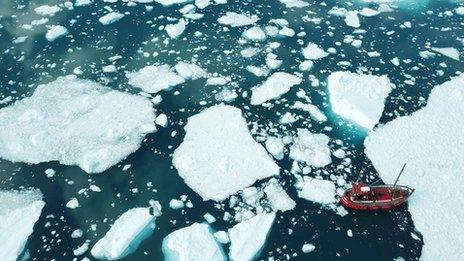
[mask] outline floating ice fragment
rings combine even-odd
[[[170,66],[166,65],[159,65],[157,66],[146,66],[138,71],[134,72],[127,73],[126,76],[129,80],[129,84],[135,87],[140,88],[145,92],[150,93],[156,93],[162,90],[168,90],[173,87],[180,84],[184,83],[185,79],[177,74],[171,70]]]
[[[307,47],[303,48],[302,51],[303,54],[306,59],[311,60],[316,60],[321,59],[329,55],[330,54],[326,52],[316,44],[314,43],[308,43]]]
[[[103,16],[98,19],[100,23],[101,23],[104,25],[108,25],[113,23],[123,18],[124,16],[124,14],[116,12],[111,12]]]
[[[44,5],[34,8],[34,11],[38,14],[44,16],[54,16],[57,12],[61,11],[61,8],[55,5],[53,6],[47,5]]]
[[[122,214],[114,223],[104,237],[99,240],[93,247],[91,251],[92,256],[99,259],[110,260],[114,260],[122,258],[135,251],[141,242],[152,234],[155,227],[155,217],[149,214],[149,208],[133,208]]]
[[[173,163],[183,180],[205,200],[213,200],[220,201],[246,187],[250,186],[257,180],[279,174],[279,168],[269,156],[261,145],[256,142],[250,134],[245,120],[241,114],[241,110],[232,106],[222,105],[215,105],[194,116],[190,117],[185,128],[186,134],[183,141],[175,151],[173,157]]]
[[[301,78],[295,75],[283,72],[276,72],[266,79],[263,83],[252,90],[251,103],[253,105],[259,105],[267,101],[278,98],[282,95],[288,92],[292,86],[300,84],[302,80]]]
[[[174,39],[178,37],[183,33],[186,28],[186,23],[184,19],[180,19],[177,24],[169,24],[165,26],[165,29],[168,35],[171,39]]]
[[[174,231],[164,238],[162,246],[164,256],[166,261],[186,261],[197,260],[220,261],[225,261],[226,257],[221,247],[215,239],[209,226],[206,224],[195,223],[190,226]]]
[[[328,78],[328,88],[330,95],[330,101],[333,111],[343,117],[353,121],[365,128],[372,129],[378,122],[383,112],[385,100],[392,89],[392,85],[386,75],[380,76],[359,74],[343,71],[339,71],[331,74]]]
[[[356,28],[360,27],[360,23],[357,11],[348,11],[345,15],[345,22],[348,26]]]
[[[218,19],[218,23],[225,25],[229,25],[233,27],[238,27],[252,24],[256,23],[259,19],[255,16],[250,16],[245,14],[241,14],[233,12],[228,12],[224,15],[219,18]]]
[[[327,135],[323,134],[312,134],[309,130],[305,129],[298,129],[298,136],[294,140],[294,144],[290,148],[290,152],[289,156],[293,159],[300,162],[304,162],[309,165],[316,167],[323,167],[331,163],[331,155],[328,143],[330,139]]]
[[[295,186],[299,187],[298,196],[307,200],[315,202],[323,205],[332,204],[336,202],[336,197],[335,199],[336,192],[335,185],[332,181],[312,178],[308,176],[304,176],[303,180],[299,181],[303,184],[298,184]]]
[[[446,47],[444,48],[431,48],[431,50],[438,53],[448,57],[455,60],[459,61],[460,59],[460,53],[456,48],[450,47]]]
[[[68,29],[67,31],[66,27],[59,25],[52,25],[48,30],[45,36],[47,40],[51,42],[55,40],[68,34]]]

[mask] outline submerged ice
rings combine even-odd
[[[143,97],[113,90],[92,81],[76,79],[73,75],[59,78],[52,82],[38,86],[32,96],[0,110],[0,157],[15,162],[24,162],[34,164],[42,162],[57,161],[65,165],[77,165],[90,174],[104,171],[138,149],[146,134],[155,131],[155,115],[150,101]]]

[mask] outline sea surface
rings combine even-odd
[[[37,85],[53,81],[58,77],[71,74],[77,66],[84,72],[79,78],[94,80],[116,90],[139,94],[139,89],[129,86],[125,73],[152,64],[175,64],[179,61],[192,61],[208,71],[231,77],[232,81],[227,88],[236,90],[239,96],[228,104],[241,108],[248,123],[262,130],[275,125],[280,133],[294,133],[298,127],[328,134],[332,140],[340,139],[349,149],[352,167],[346,181],[356,181],[363,172],[362,179],[376,180],[378,175],[364,152],[363,142],[369,132],[331,112],[326,84],[329,73],[340,70],[386,75],[396,87],[387,98],[380,125],[400,116],[408,115],[424,106],[433,86],[444,82],[464,68],[464,63],[441,55],[425,59],[418,55],[428,47],[453,47],[463,51],[464,17],[453,13],[459,2],[439,1],[399,1],[392,4],[394,10],[371,17],[360,17],[362,33],[346,25],[343,18],[327,14],[335,5],[350,10],[360,10],[364,7],[378,8],[378,4],[355,1],[308,1],[309,7],[288,9],[277,0],[229,0],[227,4],[210,6],[197,12],[205,14],[202,19],[189,22],[184,33],[177,39],[169,40],[161,26],[172,23],[171,18],[180,18],[179,5],[167,7],[152,2],[153,11],[147,11],[145,3],[129,7],[126,2],[107,3],[96,0],[91,5],[58,12],[47,24],[62,24],[69,30],[69,34],[52,42],[45,40],[46,25],[37,26],[30,32],[20,26],[40,17],[32,9],[43,4],[58,4],[58,1],[26,1],[0,0],[0,99],[11,95],[14,100],[0,105],[0,109],[32,94]],[[66,166],[53,162],[30,165],[0,159],[0,189],[40,188],[46,205],[27,243],[25,256],[33,260],[74,260],[73,250],[90,240],[90,247],[104,235],[115,219],[130,208],[147,206],[150,199],[157,199],[163,207],[163,215],[156,220],[155,233],[141,244],[137,251],[123,260],[163,260],[161,245],[163,238],[173,231],[195,222],[203,222],[203,216],[207,211],[218,219],[211,227],[218,230],[226,230],[234,224],[222,220],[223,210],[218,209],[215,202],[203,200],[185,184],[172,164],[172,154],[182,141],[185,134],[183,129],[188,117],[218,103],[214,96],[224,86],[207,86],[204,79],[187,81],[170,91],[159,92],[164,100],[154,109],[169,116],[170,126],[147,136],[139,149],[118,164],[99,174],[88,174],[76,166]],[[258,259],[290,260],[396,260],[416,260],[421,256],[422,240],[406,207],[390,212],[366,213],[350,212],[344,218],[316,203],[299,198],[293,186],[294,181],[289,173],[293,162],[287,156],[277,164],[282,168],[280,179],[287,191],[297,204],[294,210],[278,214],[268,239]],[[303,73],[303,83],[283,96],[272,108],[250,105],[248,97],[242,97],[242,93],[261,83],[266,77],[257,77],[246,70],[246,65],[264,65],[265,50],[250,58],[243,58],[239,51],[252,45],[264,50],[269,42],[277,42],[282,45],[273,52],[284,62],[276,71],[297,72],[299,63],[304,60],[300,50],[310,41],[325,49],[334,47],[338,52],[315,62],[311,70]],[[216,22],[227,11],[257,15],[260,19],[258,25],[267,25],[270,19],[285,18],[296,33],[305,32],[304,36],[270,38],[263,42],[239,44],[239,40],[246,27],[226,27]],[[309,119],[284,127],[277,124],[281,115],[290,110],[289,106],[299,99],[295,93],[302,88],[311,99],[329,118],[328,122],[320,124]],[[102,25],[97,19],[106,13],[105,6],[127,15],[111,25]],[[176,210],[168,208],[169,201],[186,194],[195,207]],[[102,66],[110,64],[108,58],[117,55],[122,56],[115,63],[119,70],[114,73],[102,73]],[[359,49],[343,41],[348,34],[363,41]],[[103,190],[99,193],[77,194],[83,188],[88,188],[92,183]],[[76,209],[65,208],[66,203],[73,197],[78,197],[80,207]],[[335,175],[340,160],[333,157],[333,163],[324,168]],[[300,250],[305,242],[317,246],[313,252],[305,254]],[[84,237],[71,239],[71,231],[83,229]],[[57,173],[49,179],[44,172],[51,167]],[[28,35],[24,43],[13,43],[15,38]],[[380,57],[369,57],[366,52],[379,51]],[[305,17],[321,19],[319,23],[305,21]],[[311,79],[319,79],[319,86],[311,86]],[[390,61],[397,57],[401,61],[398,67]],[[84,257],[93,259],[88,250],[79,260]],[[126,164],[132,165],[126,172],[122,170]],[[347,236],[347,230],[352,230],[353,237]],[[411,27],[403,26],[410,21]],[[412,238],[412,232],[419,240]]]

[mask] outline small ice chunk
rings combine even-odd
[[[164,255],[166,261],[184,261],[197,260],[220,261],[225,261],[226,257],[221,247],[215,239],[209,226],[206,224],[195,223],[190,226],[174,231],[164,238],[162,248]]]
[[[190,2],[192,0],[153,0],[156,1],[158,3],[163,5],[164,6],[169,6],[178,4],[182,4]]]
[[[203,214],[205,215],[203,216],[206,221],[211,224],[212,223],[216,222],[216,218],[212,215],[209,213],[205,213],[207,214]]]
[[[226,85],[231,79],[228,77],[211,77],[207,79],[206,84],[207,85]]]
[[[270,137],[266,140],[265,145],[265,146],[267,150],[274,158],[278,160],[282,160],[284,156],[284,145],[281,139],[276,137]]]
[[[79,207],[79,203],[77,199],[78,198],[73,198],[67,202],[66,207],[71,209],[75,209],[75,208]]]
[[[134,72],[127,73],[126,76],[129,80],[129,84],[133,86],[141,89],[145,92],[150,93],[156,93],[163,90],[168,90],[177,85],[184,83],[185,79],[177,74],[171,70],[170,66],[166,65],[161,65],[157,66],[146,66],[138,71]]]
[[[286,211],[294,209],[296,205],[295,201],[292,200],[282,187],[277,181],[276,179],[271,179],[264,189],[268,202],[273,210],[276,211]]]
[[[91,251],[92,256],[99,259],[113,260],[122,258],[135,251],[141,242],[152,234],[155,227],[155,217],[149,214],[149,208],[133,208],[122,214],[114,223],[104,237],[99,240],[93,247]]]
[[[358,13],[361,15],[366,17],[370,17],[375,16],[381,13],[377,10],[372,9],[367,7],[365,7]]]
[[[251,103],[253,105],[259,105],[267,101],[278,98],[282,95],[288,92],[292,86],[300,84],[302,80],[301,78],[295,75],[283,72],[276,72],[266,79],[263,83],[252,90]]]
[[[300,162],[304,162],[309,165],[316,167],[323,167],[331,163],[331,153],[329,148],[328,143],[330,139],[327,135],[323,134],[312,134],[309,130],[305,129],[298,129],[298,136],[294,139],[294,143],[290,148],[290,152],[289,156],[293,159]]]
[[[460,53],[456,48],[450,47],[438,48],[434,47],[436,48],[431,48],[431,50],[438,53],[448,57],[455,60],[459,61],[460,59]]]
[[[311,60],[316,60],[321,59],[329,55],[330,54],[326,52],[316,44],[314,43],[308,43],[307,47],[303,48],[302,51],[303,54],[306,59]]]
[[[177,73],[186,80],[195,80],[201,78],[207,77],[208,73],[203,69],[199,66],[193,63],[179,62],[174,67]]]
[[[45,204],[42,198],[42,193],[37,189],[27,189],[29,190],[15,191],[10,191],[0,190],[0,251],[2,260],[17,260],[23,252],[27,241],[29,237],[33,232],[34,225],[39,218]]]
[[[55,40],[68,34],[69,33],[66,27],[59,25],[52,25],[48,30],[45,36],[47,40],[51,42]]]
[[[92,4],[92,0],[76,0],[75,4],[74,5],[79,7],[80,6],[86,6]]]
[[[113,23],[123,18],[124,16],[124,14],[116,12],[111,12],[103,16],[98,19],[100,23],[104,25],[108,25]]]
[[[301,8],[309,6],[309,3],[301,0],[278,0],[288,8]]]
[[[274,212],[270,213],[261,213],[248,220],[240,222],[230,229],[229,230],[229,235],[231,243],[229,256],[231,260],[239,261],[240,260],[253,260],[262,248],[265,243],[276,216]]]
[[[185,205],[183,201],[175,199],[171,199],[169,203],[169,207],[173,209],[179,209],[184,208]]]
[[[239,27],[253,24],[257,22],[259,20],[257,16],[252,16],[244,14],[240,14],[235,12],[227,12],[226,15],[221,16],[217,21],[221,24],[226,25],[228,25],[232,27]]]
[[[345,21],[346,25],[352,27],[356,28],[360,27],[360,23],[357,11],[348,11],[345,15]]]
[[[52,6],[48,5],[44,5],[34,8],[34,11],[38,14],[44,16],[54,16],[57,12],[61,11],[61,9],[60,7],[56,5]]]
[[[232,106],[224,105],[215,105],[189,118],[185,128],[186,134],[183,141],[175,151],[173,157],[173,163],[183,180],[205,200],[213,200],[220,201],[244,188],[250,186],[257,180],[279,174],[279,168],[261,145],[252,138],[245,120],[242,115],[241,110]]]
[[[332,204],[336,202],[336,197],[335,199],[336,191],[335,184],[331,181],[312,178],[308,176],[304,176],[301,184],[297,185],[302,188],[298,192],[298,196],[307,200],[315,202],[323,205]]]
[[[110,73],[117,72],[117,69],[115,65],[107,65],[102,67],[102,71],[106,73]]]
[[[230,241],[229,237],[227,233],[228,232],[222,231],[218,231],[214,233],[214,236],[219,243],[224,244],[228,244]]]
[[[164,128],[168,126],[168,119],[166,114],[160,113],[162,114],[159,114],[156,118],[155,123],[160,126]]]
[[[330,95],[330,101],[333,111],[339,115],[355,122],[361,126],[366,128],[371,129],[377,124],[383,112],[385,100],[392,89],[392,85],[386,75],[380,76],[359,74],[343,71],[331,73],[328,79],[328,88]]]
[[[243,33],[243,37],[249,40],[254,41],[262,41],[266,39],[266,35],[264,31],[259,27],[257,26],[255,26],[248,29]]]
[[[177,24],[169,24],[165,26],[165,30],[170,38],[173,39],[177,38],[178,37],[183,33],[186,28],[186,23],[184,19],[180,19]]]
[[[309,253],[315,250],[315,246],[313,244],[307,243],[303,245],[302,248],[302,252],[305,253]]]

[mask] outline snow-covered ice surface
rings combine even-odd
[[[7,261],[13,261],[21,258],[27,241],[29,237],[33,232],[34,225],[40,217],[43,208],[45,204],[42,198],[42,193],[36,189],[27,189],[29,190],[13,191],[0,190],[0,251],[1,259]]]
[[[210,227],[206,224],[195,223],[187,227],[182,228],[171,233],[163,239],[163,247],[162,245],[165,260],[172,261],[208,260],[215,261],[221,261],[226,260],[226,257],[221,246],[216,240]]]
[[[250,134],[245,120],[240,109],[226,105],[215,105],[189,118],[185,130],[186,134],[183,141],[175,151],[173,157],[173,164],[186,183],[205,200],[210,199],[220,201],[246,187],[251,185],[257,180],[279,174],[279,168],[261,145],[254,141]]]
[[[263,83],[252,90],[251,104],[258,105],[270,100],[279,98],[282,95],[288,92],[292,86],[300,84],[302,80],[300,77],[288,73],[282,72],[276,72],[266,79]]]
[[[335,193],[336,193],[336,189],[335,185],[332,181],[313,178],[304,175],[302,182],[298,185],[300,188],[298,192],[299,197],[318,203],[325,205],[326,204],[331,204],[336,202]]]
[[[330,74],[328,78],[328,88],[330,95],[330,101],[332,110],[339,115],[360,125],[368,129],[372,129],[378,122],[384,110],[384,105],[386,98],[392,89],[392,84],[386,75],[379,76],[373,75],[358,74],[344,71],[339,71]]]
[[[15,162],[37,163],[58,160],[61,164],[72,165],[77,165],[90,174],[104,171],[138,149],[142,140],[146,134],[155,131],[155,115],[151,104],[146,98],[112,90],[92,81],[78,79],[74,76],[65,76],[46,84],[38,86],[31,97],[25,98],[14,104],[0,110],[0,157]]]
[[[276,216],[276,214],[272,212],[273,213],[261,213],[250,219],[239,223],[234,226],[228,231],[231,243],[229,256],[231,260],[240,261],[252,260],[260,251],[265,243]]]
[[[403,164],[408,163],[399,183],[415,188],[416,192],[410,200],[409,207],[415,226],[422,235],[424,242],[421,260],[437,260],[441,259],[458,260],[464,255],[464,250],[460,241],[464,230],[462,223],[463,209],[459,207],[464,194],[461,189],[464,185],[462,174],[464,170],[464,143],[462,138],[464,121],[464,74],[433,88],[425,107],[409,116],[400,117],[369,133],[365,143],[367,156],[370,158],[383,180],[390,183],[394,181]]]
[[[155,217],[149,213],[149,208],[134,208],[127,211],[120,216],[116,220],[107,233],[100,239],[95,244],[92,248],[91,251],[92,256],[98,259],[109,260],[113,260],[120,259],[135,251],[140,243],[145,239],[152,234],[155,227]]]
[[[180,84],[184,83],[185,79],[174,72],[169,65],[162,65],[154,66],[150,65],[144,67],[138,71],[134,72],[130,72],[126,75],[129,80],[129,84],[135,87],[139,88],[148,93],[156,93],[162,90],[168,90],[173,87]]]

